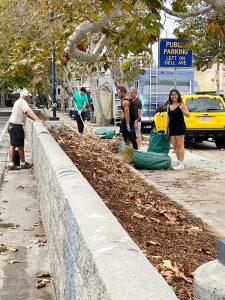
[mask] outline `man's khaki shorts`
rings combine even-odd
[[[138,128],[135,128],[135,131],[136,137],[140,137],[141,135],[141,122],[138,122]]]

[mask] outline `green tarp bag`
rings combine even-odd
[[[134,167],[140,169],[159,170],[166,169],[170,168],[171,164],[171,159],[169,155],[165,153],[145,152],[133,150],[133,163]]]
[[[108,128],[100,128],[96,130],[95,133],[101,136],[100,137],[100,138],[105,139],[112,139],[115,135],[116,133],[117,132]]]
[[[164,132],[160,132],[152,131],[150,135],[149,143],[147,152],[164,153],[168,154],[169,153],[170,145],[170,139],[166,136]]]
[[[119,141],[118,145],[118,149],[119,153],[123,153],[125,149],[125,142],[123,141]]]

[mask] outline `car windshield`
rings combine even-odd
[[[206,98],[193,98],[187,99],[186,104],[190,112],[201,112],[218,111],[225,111],[225,108],[223,102],[222,103],[221,99],[215,98],[210,98],[204,97]]]

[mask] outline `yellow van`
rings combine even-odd
[[[207,141],[210,137],[215,141],[217,148],[225,148],[225,103],[223,99],[219,96],[205,95],[186,95],[181,97],[183,101],[187,106],[190,112],[190,117],[188,118],[184,117],[187,129],[185,135],[185,140],[188,141],[193,140],[197,142]],[[167,109],[168,101],[160,107],[154,117],[152,127],[156,129],[156,131],[166,131]]]

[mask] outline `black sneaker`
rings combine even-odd
[[[25,162],[25,163],[23,166],[21,163],[20,168],[23,169],[28,169],[32,168],[33,165],[31,163]]]
[[[8,171],[13,170],[17,170],[18,169],[15,165],[15,164],[11,165],[7,165],[7,169]]]

